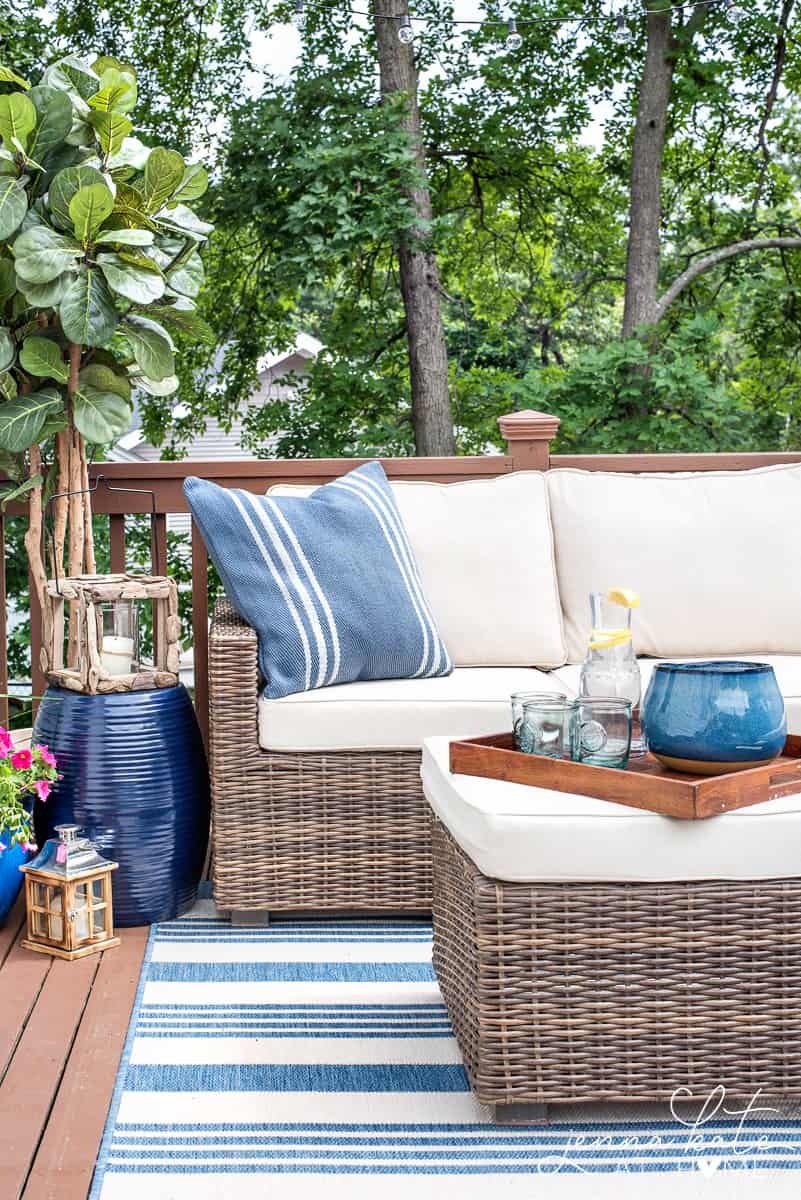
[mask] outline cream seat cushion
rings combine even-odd
[[[584,657],[589,631],[588,592],[629,585],[641,593],[642,605],[633,616],[634,642],[637,653],[655,656],[735,656],[751,652],[762,654],[801,654],[801,555],[794,550],[794,538],[801,525],[801,464],[746,471],[632,475],[557,468],[547,473],[559,582],[570,663]]]
[[[425,594],[455,666],[534,666],[547,669],[567,662],[556,574],[547,489],[542,472],[519,472],[498,477],[447,484],[393,481],[392,487],[417,561]],[[309,494],[314,488],[278,484],[269,490],[269,495]]]
[[[263,749],[275,751],[402,750],[419,749],[425,737],[433,735],[474,736],[511,729],[510,695],[517,690],[565,690],[562,684],[538,670],[522,668],[456,668],[451,675],[437,678],[355,682],[299,693],[274,700],[261,696],[258,706],[259,743]]]
[[[766,661],[773,667],[779,688],[784,698],[787,715],[788,733],[801,735],[801,655],[771,655],[741,654],[736,657],[745,661]],[[570,664],[551,673],[551,678],[558,680],[564,685],[561,690],[570,695],[578,694],[581,668],[579,664]],[[639,663],[642,680],[642,693],[644,697],[655,664],[666,659],[640,658]],[[684,661],[683,656],[677,656],[673,661]]]
[[[448,738],[431,738],[424,743],[422,769],[423,789],[434,812],[485,876],[513,882],[605,882],[618,881],[649,882],[718,879],[747,880],[798,877],[801,873],[801,793],[705,820],[686,821],[591,798],[450,773],[448,765]]]

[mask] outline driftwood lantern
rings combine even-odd
[[[119,575],[87,575],[50,580],[47,589],[47,611],[44,621],[43,667],[51,684],[77,692],[93,694],[113,693],[176,686],[179,682],[179,625],[177,587],[173,579],[164,576]],[[138,605],[143,602],[152,603],[154,660],[152,667],[141,667],[138,658]],[[71,642],[74,634],[74,654],[69,664],[64,662],[65,604],[70,603]]]
[[[54,827],[58,837],[49,840],[34,860],[20,867],[25,876],[27,920],[27,935],[21,944],[28,949],[72,960],[118,945],[120,939],[114,936],[113,925],[111,873],[118,865],[104,859],[88,839],[79,837],[79,827],[71,823]]]

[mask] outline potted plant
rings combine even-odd
[[[26,543],[34,584],[42,603],[47,579],[43,548],[43,504],[49,494],[75,491],[87,485],[87,444],[106,445],[128,430],[132,415],[131,388],[164,397],[177,389],[171,330],[200,331],[194,300],[204,279],[198,248],[212,230],[188,206],[208,188],[206,168],[163,146],[149,148],[132,134],[138,82],[134,68],[115,59],[68,56],[50,64],[34,87],[6,65],[0,70],[0,196],[0,466],[9,480],[4,501],[28,495],[30,520]],[[71,575],[95,572],[89,495],[76,495],[54,504],[54,556],[50,569]]]
[[[46,746],[37,744],[32,747],[15,749],[11,735],[0,726],[0,926],[4,922],[22,885],[22,875],[19,870],[30,852],[36,849],[32,827],[32,807],[35,799],[46,801],[52,785],[58,778],[55,758]]]

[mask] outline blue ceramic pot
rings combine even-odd
[[[641,720],[649,750],[666,765],[676,770],[707,774],[748,768],[769,761],[782,751],[786,736],[786,725],[784,703],[772,668],[769,664],[732,661],[665,663],[655,667],[642,707]]]
[[[6,829],[0,831],[0,842],[9,847],[0,854],[0,926],[3,925],[20,891],[23,881],[23,875],[18,868],[27,861],[29,854],[18,845],[10,847],[10,832]]]
[[[104,856],[120,864],[112,880],[115,925],[140,925],[172,919],[193,905],[204,862],[209,822],[209,783],[205,754],[191,699],[183,686],[105,695],[78,694],[50,687],[38,711],[34,740],[45,742],[56,756],[61,778],[46,803],[36,805],[37,839],[41,846],[59,823],[77,823]]]

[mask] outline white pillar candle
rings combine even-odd
[[[133,656],[134,638],[111,635],[105,635],[102,642],[101,653],[101,662],[104,670],[111,676],[131,674]]]

